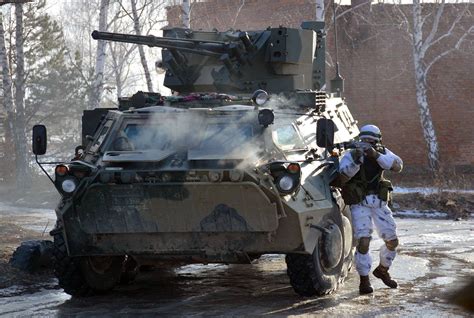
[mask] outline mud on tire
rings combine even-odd
[[[290,282],[295,292],[302,296],[308,297],[315,296],[320,296],[332,293],[336,290],[343,278],[341,274],[343,263],[342,261],[336,268],[329,272],[324,271],[319,260],[319,250],[317,247],[313,255],[301,254],[287,254],[285,259],[287,264],[287,273],[290,279]]]
[[[73,296],[86,296],[110,290],[118,284],[120,279],[124,257],[119,256],[109,257],[104,257],[104,259],[110,259],[107,266],[101,271],[94,269],[91,257],[70,257],[67,252],[66,244],[63,237],[62,233],[55,233],[54,238],[53,261],[55,274],[59,281],[59,285],[67,293]]]
[[[343,283],[352,265],[353,257],[353,250],[352,246],[347,246],[347,252],[343,250],[339,260],[334,267],[328,268],[325,267],[322,260],[324,258],[323,235],[311,255],[305,254],[287,254],[285,259],[287,264],[287,273],[290,279],[290,282],[296,293],[302,296],[310,297],[316,295],[320,296],[332,293]],[[350,234],[352,237],[352,229],[350,228]]]
[[[75,259],[68,256],[66,245],[62,233],[55,233],[54,237],[53,260],[54,272],[59,282],[59,286],[67,293],[74,296],[86,296],[92,294],[93,290],[86,282],[80,270],[78,259]]]

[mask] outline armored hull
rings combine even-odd
[[[62,198],[56,210],[58,222],[52,233],[55,243],[56,272],[61,287],[70,294],[80,296],[113,288],[121,279],[133,277],[145,265],[200,263],[250,263],[261,255],[271,253],[285,254],[291,284],[297,293],[304,296],[323,295],[334,291],[343,282],[352,263],[353,245],[350,217],[337,188],[330,185],[337,177],[339,153],[333,152],[335,144],[352,140],[359,132],[344,99],[324,92],[324,24],[306,21],[300,29],[282,28],[243,32],[206,32],[177,29],[166,29],[164,38],[95,32],[93,38],[163,47],[163,64],[166,69],[165,85],[179,92],[172,96],[140,92],[129,98],[122,98],[118,109],[84,111],[82,145],[77,148],[73,161],[56,166],[54,183]],[[37,126],[34,136],[34,154],[43,154],[46,149],[45,129]]]

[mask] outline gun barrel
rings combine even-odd
[[[170,38],[162,37],[157,37],[150,35],[137,35],[117,33],[103,32],[96,30],[92,32],[92,38],[98,40],[104,40],[117,42],[130,43],[141,45],[146,45],[150,47],[160,47],[168,49],[176,49],[185,52],[193,53],[210,56],[219,56],[228,51],[228,46],[225,42],[213,41],[206,41],[191,39]]]
[[[342,147],[346,149],[355,149],[359,148],[365,150],[372,147],[372,145],[366,142],[356,141],[351,141],[347,142],[343,142],[342,144]]]

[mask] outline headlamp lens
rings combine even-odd
[[[71,179],[67,179],[63,181],[61,185],[63,191],[67,193],[71,193],[74,192],[77,186],[75,181]]]
[[[286,191],[288,191],[292,189],[294,185],[294,181],[291,177],[287,176],[282,176],[284,177],[281,177],[278,183],[279,186],[281,190]]]

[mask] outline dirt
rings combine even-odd
[[[25,194],[9,198],[10,205],[1,200],[0,205],[0,314],[8,316],[55,316],[86,315],[99,316],[108,315],[112,312],[122,315],[188,315],[199,316],[216,315],[244,316],[261,315],[284,316],[292,315],[345,316],[460,316],[470,316],[466,312],[452,304],[446,296],[474,276],[472,265],[474,261],[474,230],[472,221],[430,220],[397,219],[401,245],[391,273],[400,282],[400,289],[390,290],[373,278],[373,284],[376,290],[374,295],[362,296],[358,294],[358,276],[353,268],[346,282],[335,294],[319,298],[302,298],[295,294],[289,284],[283,255],[266,255],[251,265],[188,265],[165,272],[148,272],[140,275],[135,283],[121,286],[109,294],[85,299],[72,298],[60,289],[51,270],[32,275],[12,268],[7,262],[16,247],[24,240],[49,238],[48,232],[54,225],[55,216],[52,207],[56,202],[53,195],[47,200],[37,201],[45,204],[31,208],[37,194],[30,193],[31,197]],[[474,193],[396,193],[393,200],[398,209],[416,209],[448,212],[451,219],[473,212]],[[382,241],[375,237],[371,244],[371,252],[375,264]]]
[[[2,238],[0,241],[0,289],[7,288],[16,285],[22,286],[21,291],[29,290],[38,284],[52,278],[53,276],[52,270],[46,270],[38,273],[30,274],[14,268],[10,266],[9,262],[10,258],[14,251],[23,241],[41,239],[45,239],[42,232],[26,229],[8,220],[10,218],[0,217],[0,233],[2,233]]]
[[[108,294],[84,298],[72,298],[57,287],[57,280],[46,277],[43,281],[24,287],[20,281],[6,289],[0,289],[0,306],[4,315],[24,317],[63,316],[108,316],[112,315],[131,316],[135,315],[150,316],[246,316],[267,315],[283,317],[292,316],[311,316],[332,317],[336,316],[369,317],[379,316],[392,317],[437,317],[441,316],[460,317],[469,317],[469,313],[451,303],[447,296],[455,289],[462,287],[474,274],[474,270],[471,265],[474,260],[474,230],[472,222],[466,221],[457,222],[448,220],[423,220],[397,219],[402,246],[391,270],[392,276],[399,281],[399,289],[389,289],[379,280],[371,277],[375,292],[371,295],[358,295],[358,275],[353,268],[345,283],[336,293],[322,297],[307,298],[296,295],[289,284],[283,255],[265,255],[251,265],[187,265],[165,272],[149,272],[139,275],[135,283],[121,286]],[[375,237],[371,244],[371,254],[375,264],[378,257],[379,249],[383,242]]]
[[[394,193],[392,205],[393,210],[406,210],[431,211],[446,212],[449,219],[466,219],[473,215],[474,215],[474,193],[464,193],[442,191],[428,194],[418,193]]]

